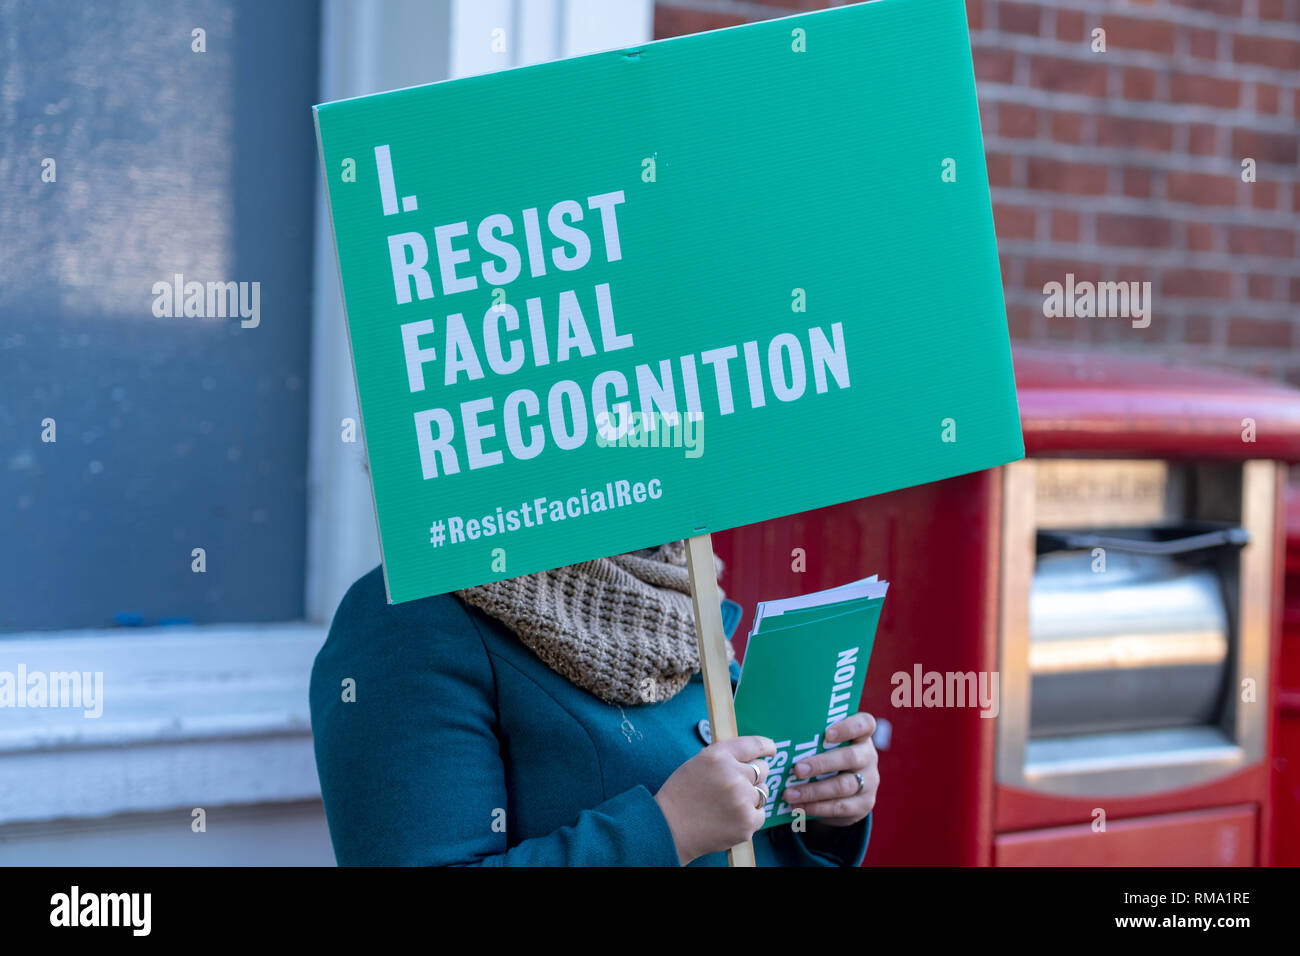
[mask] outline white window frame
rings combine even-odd
[[[350,583],[380,560],[369,480],[362,467],[362,443],[343,444],[341,419],[359,419],[333,243],[318,169],[312,337],[305,619],[296,622],[0,634],[0,667],[24,664],[28,671],[99,671],[105,675],[103,716],[93,720],[72,709],[0,710],[0,826],[195,807],[300,801],[320,798],[311,740],[308,689],[310,669],[338,602]],[[645,42],[652,36],[653,0],[326,0],[322,8],[320,102]],[[504,51],[493,52],[493,29],[503,29]]]

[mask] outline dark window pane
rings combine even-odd
[[[316,149],[310,106],[316,100],[319,12],[313,2],[156,2],[56,3],[0,1],[0,630],[60,628],[166,621],[266,621],[301,617],[303,597],[308,374]],[[203,284],[202,311],[218,312],[228,303],[222,283],[246,283],[244,303],[257,317],[184,317],[184,297],[169,318],[159,284],[173,284],[177,275]],[[206,574],[190,570],[195,548],[205,549]],[[44,419],[54,419],[57,442],[42,442]],[[42,182],[44,158],[54,159],[55,182]],[[204,52],[194,52],[196,28],[203,30]]]

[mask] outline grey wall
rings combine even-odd
[[[0,827],[0,866],[335,866],[322,806],[317,802],[235,808],[209,808],[204,832],[193,832],[189,808],[158,814],[122,815],[101,820]]]

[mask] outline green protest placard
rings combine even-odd
[[[965,15],[962,0],[879,1],[318,106],[316,116],[390,600],[398,602],[785,515],[1002,464],[1023,454]]]

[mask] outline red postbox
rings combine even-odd
[[[1014,355],[1027,457],[1023,462],[714,535],[728,594],[752,612],[756,601],[830,587],[876,571],[893,583],[873,649],[863,707],[878,716],[882,780],[869,863],[887,865],[1155,864],[1242,865],[1271,862],[1270,772],[1280,624],[1286,462],[1300,460],[1300,391],[1236,375],[1095,354],[1024,349]],[[998,688],[993,707],[974,692],[982,677]],[[939,693],[917,694],[918,680]]]
[[[1275,743],[1271,750],[1274,787],[1274,803],[1273,864],[1284,866],[1300,866],[1300,488],[1293,481],[1288,488],[1284,604],[1276,711]]]

